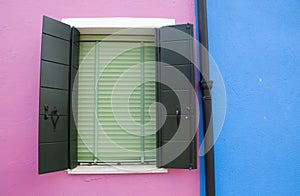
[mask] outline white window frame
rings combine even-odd
[[[99,30],[103,34],[110,34],[118,32],[123,29],[122,34],[126,33],[131,34],[136,34],[137,28],[139,29],[138,32],[139,35],[146,35],[150,33],[154,34],[154,28],[159,28],[163,26],[175,25],[175,19],[165,18],[63,18],[62,22],[75,27],[79,30],[81,34],[99,34]],[[84,166],[80,165],[75,168],[67,170],[68,174],[118,174],[141,173],[167,173],[168,169],[158,168],[154,165],[108,165]]]

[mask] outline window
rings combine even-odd
[[[156,99],[155,84],[155,59],[154,34],[146,35],[115,35],[80,35],[80,47],[78,81],[78,120],[77,124],[78,130],[78,163],[83,165],[88,163],[101,164],[155,164],[156,160],[156,130],[155,103]]]
[[[39,173],[47,173],[76,167],[81,163],[130,163],[141,164],[156,162],[156,167],[163,168],[194,169],[197,165],[196,150],[196,112],[194,92],[195,78],[193,59],[193,29],[191,24],[178,25],[156,29],[151,36],[134,32],[130,35],[106,36],[101,36],[102,32],[106,35],[107,29],[96,35],[88,35],[93,29],[86,29],[79,31],[75,28],[44,16],[43,25],[41,63],[40,97],[39,118]],[[150,107],[154,100],[165,106],[163,111],[160,106]],[[147,82],[154,78],[156,82]],[[128,107],[123,104],[128,102]],[[156,62],[151,62],[154,58]]]

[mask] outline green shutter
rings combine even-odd
[[[70,54],[70,45],[71,31],[70,26],[67,25],[47,17],[43,17],[42,45],[41,60],[40,91],[39,114],[39,174],[68,169],[68,154],[69,104],[69,88]]]
[[[77,141],[78,135],[76,123],[77,123],[78,103],[78,81],[77,76],[79,65],[79,51],[80,45],[79,41],[80,37],[80,33],[76,28],[72,27],[71,32],[72,30],[71,47],[71,58],[70,75],[71,73],[70,82],[70,89],[69,93],[70,109],[69,107],[70,115],[70,121],[69,142],[69,168],[71,169],[75,168],[78,164]]]
[[[155,62],[155,53],[153,45],[154,38],[150,36],[112,36],[108,39],[103,36],[81,36],[80,51],[80,58],[78,104],[78,124],[79,128],[78,147],[78,161],[84,163],[84,162],[107,163],[137,163],[155,161],[156,157],[155,148],[155,110],[148,112],[149,106],[155,102]],[[144,83],[146,85],[138,85],[143,81],[152,81]],[[122,77],[126,72],[128,77]],[[150,121],[151,115],[154,120]],[[143,132],[145,136],[140,136]]]
[[[190,23],[183,25],[179,25],[163,27],[157,31],[157,45],[158,43],[157,58],[158,61],[157,66],[157,101],[164,105],[165,110],[162,110],[159,106],[157,109],[157,167],[170,168],[193,169],[197,168],[196,143],[196,108],[194,92],[195,81],[195,77],[193,61],[193,27]]]

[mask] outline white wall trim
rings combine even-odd
[[[107,165],[108,166],[102,165],[104,166],[77,166],[76,168],[68,170],[68,174],[131,174],[144,173],[142,174],[151,173],[167,173],[168,171],[167,169],[159,168],[158,168],[154,165],[115,165],[117,166]]]
[[[164,26],[171,25],[175,25],[175,19],[165,18],[134,18],[120,17],[116,17],[114,18],[63,18],[62,21],[63,22],[77,28],[158,28]]]

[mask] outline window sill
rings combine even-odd
[[[68,174],[138,174],[157,173],[166,173],[169,171],[166,169],[162,168],[158,168],[154,165],[109,165],[107,166],[77,166],[76,168],[68,170]]]

